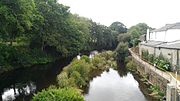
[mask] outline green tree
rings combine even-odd
[[[133,44],[133,46],[137,45],[139,42],[139,37],[144,34],[146,34],[147,29],[153,29],[146,24],[144,23],[140,23],[136,25],[131,27],[130,28],[127,33],[128,33],[132,36],[131,39],[131,44]]]
[[[0,38],[4,40],[5,41],[9,41],[12,46],[12,42],[19,36],[22,36],[24,34],[29,30],[31,29],[32,25],[32,23],[34,16],[35,7],[34,0],[1,0],[0,3],[0,34]]]
[[[118,41],[121,42],[130,42],[131,38],[131,35],[127,33],[123,34],[119,34],[118,37]]]
[[[128,31],[128,33],[132,35],[133,38],[139,38],[140,35],[145,34],[146,34],[147,29],[153,29],[146,24],[144,23],[140,23],[136,25],[131,27],[130,28]]]
[[[115,50],[115,55],[118,61],[119,59],[120,62],[124,62],[126,56],[127,58],[128,54],[128,44],[123,42],[120,42]]]
[[[109,26],[111,30],[117,31],[119,33],[126,33],[127,32],[127,28],[126,27],[123,23],[117,21],[115,22],[114,22]]]

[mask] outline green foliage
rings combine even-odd
[[[159,86],[155,85],[151,85],[149,89],[150,90],[152,95],[156,98],[160,100],[163,96],[164,98],[164,93],[160,90]]]
[[[86,61],[84,62],[90,63],[90,58],[88,56],[85,55],[81,56],[81,59]]]
[[[106,26],[98,24],[89,19],[70,13],[69,7],[61,4],[59,4],[57,0],[14,0],[16,1],[10,0],[0,0],[0,17],[1,21],[0,28],[0,43],[1,43],[7,46],[0,46],[5,48],[1,48],[0,60],[1,64],[1,68],[5,68],[7,69],[16,67],[13,65],[24,66],[30,66],[34,64],[46,63],[52,61],[52,56],[55,60],[57,58],[73,56],[82,51],[98,50],[111,49],[115,48],[117,44],[117,31],[113,30]],[[125,25],[117,23],[117,27],[121,27],[125,29]],[[85,62],[90,62],[90,60],[86,57],[82,57]],[[10,46],[6,45],[10,44]]]
[[[165,58],[162,54],[162,53],[157,57],[156,58],[153,54],[149,54],[148,50],[142,50],[142,58],[154,65],[155,64],[157,68],[158,68],[164,71],[170,71],[171,66],[170,68],[170,61],[169,63],[168,59]]]
[[[36,64],[42,64],[50,62],[53,60],[51,56],[50,56],[38,49],[36,49],[30,50],[25,47],[19,47],[9,46],[4,44],[0,44],[0,53],[1,51],[0,58],[0,70],[2,71],[6,71],[10,70],[14,68],[17,68],[19,66],[25,66],[23,67],[30,66]]]
[[[91,73],[95,72],[99,70],[104,70],[108,67],[116,66],[115,63],[114,59],[112,59],[113,53],[114,52],[108,51],[107,52],[103,52],[100,54],[95,55],[95,58],[94,56],[90,62],[90,59],[88,57],[84,55],[80,60],[76,59],[72,59],[74,60],[67,66],[63,69],[62,73],[61,73],[57,76],[58,86],[62,88],[65,87],[76,87],[81,89],[87,85],[87,83],[92,75]]]
[[[75,84],[79,86],[79,88],[81,88],[85,86],[86,84],[85,78],[83,77],[82,76],[78,71],[73,71],[70,76],[70,79],[73,78],[75,82]]]
[[[131,36],[131,44],[134,46],[138,45],[139,41],[139,37],[144,34],[146,34],[147,29],[153,29],[146,24],[144,23],[140,23],[136,25],[129,28],[127,34],[128,32]]]
[[[126,68],[129,70],[134,70],[136,66],[136,65],[131,59],[128,63],[127,61]]]
[[[64,88],[62,89],[52,89],[42,90],[42,92],[40,92],[34,95],[32,101],[85,101],[83,97],[77,89],[73,88]]]
[[[57,76],[58,84],[58,85],[60,88],[69,87],[76,87],[74,79],[69,79],[69,78],[66,72],[62,72],[61,74]]]
[[[121,42],[130,42],[131,38],[131,35],[127,33],[123,34],[119,34],[118,37],[118,41]]]
[[[13,42],[17,36],[20,36],[26,32],[24,31],[30,30],[32,26],[32,22],[34,17],[35,7],[34,1],[32,0],[1,0],[0,3],[0,12],[1,16],[0,17],[1,21],[0,28],[0,38],[3,38],[3,40],[7,41]]]
[[[128,44],[126,43],[120,42],[117,47],[115,51],[115,57],[120,61],[124,62],[126,56],[127,58],[128,54]]]
[[[136,25],[131,27],[128,31],[128,33],[132,35],[133,38],[139,38],[140,35],[145,34],[146,34],[147,29],[152,29],[146,24],[144,23],[140,23]]]
[[[110,29],[116,31],[120,34],[121,33],[126,33],[127,31],[127,30],[126,26],[122,23],[117,21],[118,22],[114,22],[110,25]]]
[[[115,47],[116,47],[117,41],[116,42],[117,34],[113,34],[115,33],[109,28],[103,25],[98,24],[94,22],[90,22],[92,23],[90,30],[90,34],[89,45],[91,48],[92,49],[96,50],[111,49]]]
[[[149,56],[148,58],[149,54],[148,50],[142,50],[142,58],[146,60],[148,60]]]

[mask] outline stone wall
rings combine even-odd
[[[152,70],[150,69],[149,68],[147,65],[143,64],[135,59],[133,57],[133,61],[137,64],[137,68],[136,68],[140,75],[144,76],[145,74],[147,77],[148,81],[154,85],[158,85],[163,92],[166,93],[166,89],[167,85],[169,82],[169,81],[163,78],[163,77]]]

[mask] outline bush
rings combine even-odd
[[[90,58],[88,56],[84,55],[80,57],[82,58],[80,59],[85,60],[85,62],[91,63],[90,62]]]
[[[83,97],[77,89],[73,88],[67,88],[59,89],[55,89],[51,88],[53,89],[42,90],[42,92],[40,92],[34,95],[32,99],[32,101],[85,101]]]
[[[73,72],[70,76],[70,80],[72,78],[77,86],[80,88],[84,87],[86,85],[86,81],[85,80],[79,73],[80,72],[74,71]]]
[[[91,68],[91,64],[86,62],[84,62],[86,61],[82,59],[80,60],[74,59],[71,63],[71,64],[64,68],[62,73],[58,75],[58,77],[57,78],[59,87],[74,87],[81,88],[85,86],[86,85],[86,81],[90,80],[89,79],[89,75]]]
[[[158,68],[164,71],[170,71],[170,63],[162,54],[162,53],[157,57],[156,57],[152,54],[148,54],[150,53],[146,50],[142,50],[142,58],[151,63],[151,64],[155,64],[157,68]]]
[[[60,88],[69,87],[76,87],[75,82],[75,81],[73,78],[69,78],[66,72],[62,72],[61,74],[57,76],[58,85]]]
[[[81,76],[82,77],[86,80],[87,80],[87,78],[89,75],[90,69],[90,65],[83,60],[77,60],[73,61],[68,67],[70,68],[67,69],[67,73],[69,77],[74,71],[77,71]]]
[[[151,85],[149,89],[149,92],[150,90],[152,94],[153,94],[155,95],[152,95],[158,99],[162,99],[160,98],[164,97],[164,93],[160,90],[159,86],[155,85]]]
[[[126,64],[126,68],[129,70],[134,70],[136,66],[136,65],[132,60],[130,61]]]

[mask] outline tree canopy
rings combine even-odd
[[[12,41],[14,41],[17,36],[22,36],[20,35],[25,34],[26,31],[30,30],[32,26],[32,22],[34,17],[35,5],[33,0],[1,0],[0,3],[0,24],[0,36],[1,40],[3,38],[4,41],[10,41],[12,45]]]
[[[127,28],[126,27],[123,23],[116,21],[117,22],[113,22],[110,26],[110,29],[114,31],[117,31],[119,33],[126,33],[127,32]]]

